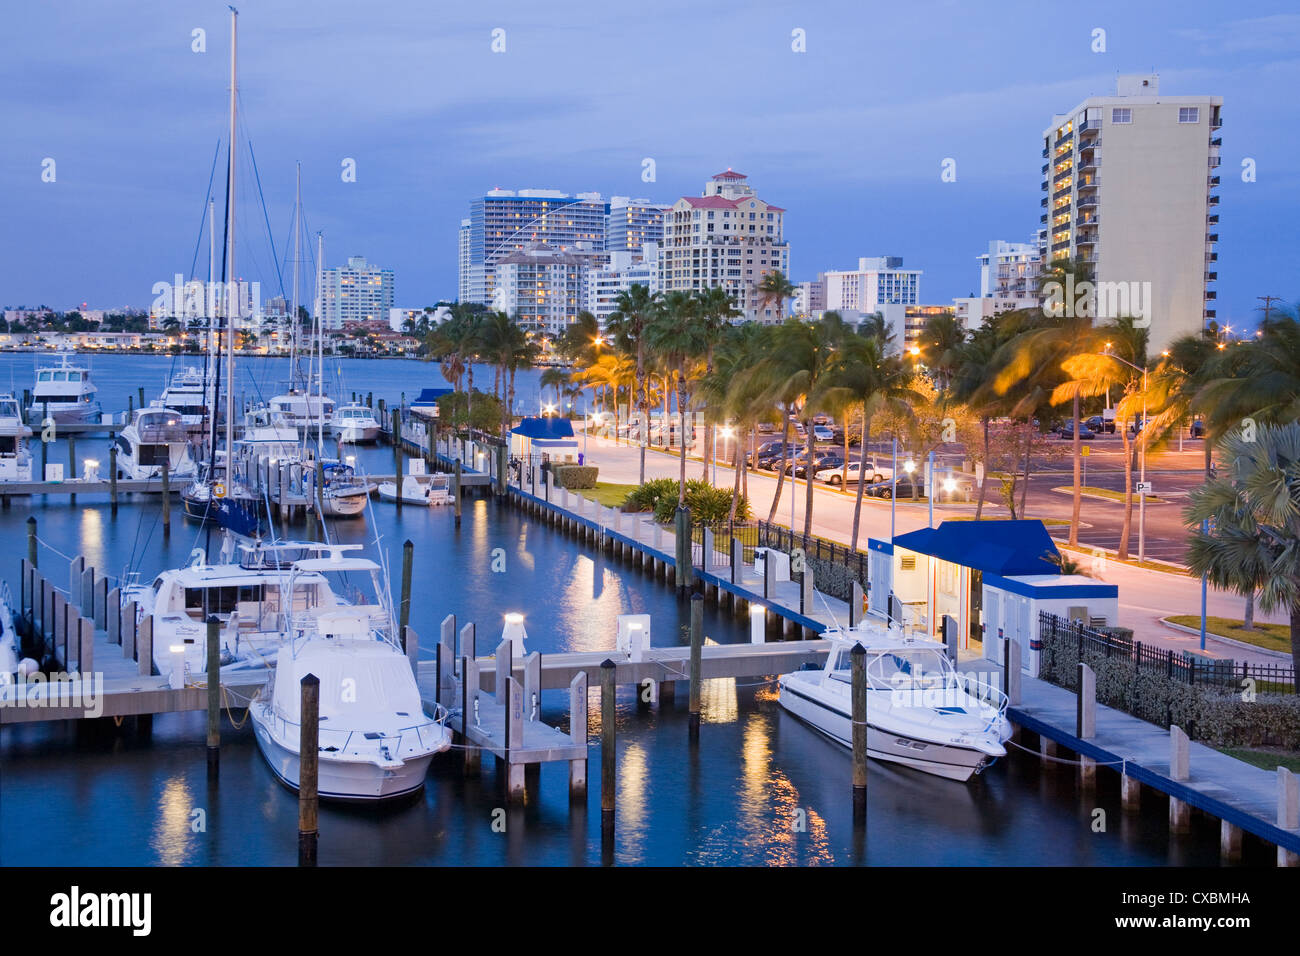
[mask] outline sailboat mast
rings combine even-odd
[[[231,6],[231,29],[230,93],[229,114],[228,187],[230,198],[227,216],[227,273],[228,277],[226,317],[227,354],[226,437],[227,463],[226,481],[230,482],[233,477],[233,452],[234,404],[233,399],[234,371],[234,316],[238,314],[238,284],[235,271],[235,194],[237,149],[236,128],[237,94],[237,23],[238,11]]]
[[[209,317],[208,342],[208,365],[211,366],[214,355],[214,338],[211,333],[211,317],[212,313],[208,311],[208,303],[215,305],[215,298],[213,294],[215,277],[215,215],[214,200],[209,198],[209,261],[208,284],[205,293],[205,314]],[[207,402],[206,393],[206,370],[205,373],[205,392],[204,399],[205,407]]]
[[[313,326],[316,339],[318,387],[318,406],[317,410],[318,430],[318,447],[322,457],[324,453],[323,430],[323,411],[324,407],[323,382],[323,359],[321,313],[321,301],[323,274],[323,233],[318,233],[316,293],[316,306]]]
[[[290,373],[290,390],[292,391],[298,360],[298,330],[299,326],[298,299],[299,287],[301,211],[301,165],[299,161],[296,165],[296,194],[294,212],[294,240],[293,283],[291,313],[291,350]]]

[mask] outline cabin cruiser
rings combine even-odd
[[[269,406],[272,410],[281,414],[286,422],[295,429],[313,429],[329,427],[335,413],[335,406],[333,400],[326,396],[292,387],[288,392],[274,397],[269,401]]]
[[[188,430],[180,412],[164,407],[153,406],[135,411],[132,421],[120,431],[114,441],[117,451],[116,461],[118,476],[136,480],[146,480],[161,476],[163,463],[167,464],[170,477],[187,478],[197,476],[198,468],[190,450]]]
[[[210,410],[216,407],[216,396],[217,386],[215,380],[200,367],[188,366],[170,378],[159,399],[154,404],[171,409],[179,413],[185,426],[192,429],[201,429],[207,423]]]
[[[234,535],[225,535],[221,560],[210,565],[201,553],[190,566],[160,572],[149,585],[132,584],[122,588],[122,606],[136,601],[138,618],[152,617],[155,661],[163,674],[179,669],[182,674],[194,675],[206,672],[207,659],[206,620],[212,614],[220,620],[219,655],[222,667],[241,662],[267,667],[284,639],[292,615],[342,604],[322,574],[299,574],[291,581],[293,560],[313,553],[318,546],[295,541],[269,545],[256,541],[236,541]]]
[[[24,423],[18,400],[11,394],[0,394],[0,481],[30,481],[32,477],[32,461],[29,445],[32,429]]]
[[[29,424],[38,424],[48,417],[58,424],[98,423],[101,417],[101,406],[96,398],[97,388],[92,382],[89,370],[73,362],[70,353],[61,353],[59,365],[37,367],[35,386],[27,412]]]
[[[314,580],[324,574],[370,575],[376,603],[330,606],[322,602],[291,614],[286,641],[276,654],[273,682],[248,708],[259,749],[270,768],[282,782],[296,791],[300,781],[301,680],[310,673],[319,679],[318,793],[321,798],[350,801],[383,800],[414,792],[423,787],[431,757],[452,745],[444,708],[439,707],[433,718],[426,717],[410,661],[397,642],[391,601],[386,601],[380,564],[345,554],[360,545],[328,546],[329,555],[295,562],[288,584],[293,592],[299,579]]]
[[[349,443],[367,443],[376,441],[380,432],[380,424],[368,407],[361,404],[349,404],[338,408],[330,422],[330,429],[338,440]]]
[[[279,460],[296,460],[303,457],[298,432],[284,412],[272,406],[259,406],[246,411],[242,437],[235,443],[239,448],[248,452],[256,459],[261,458]]]
[[[356,475],[354,467],[350,464],[329,459],[322,459],[321,466],[324,482],[319,504],[325,515],[335,517],[353,517],[363,513],[369,498],[371,487],[365,479]],[[312,501],[316,502],[315,478],[316,474],[314,470],[309,473],[311,486],[309,493]]]
[[[444,473],[437,473],[429,475],[408,474],[403,477],[401,492],[402,503],[435,506],[455,503],[450,486],[450,476]],[[378,484],[378,492],[382,500],[394,502],[397,498],[397,487],[395,482],[388,481]]]
[[[779,702],[787,710],[842,745],[852,746],[850,652],[860,642],[866,651],[868,755],[879,760],[897,763],[952,780],[965,781],[1005,753],[1004,742],[1010,738],[1010,724],[1006,715],[1007,700],[1000,690],[954,669],[941,642],[908,636],[900,629],[868,622],[845,631],[835,627],[819,635],[833,643],[824,668],[805,670],[779,676]]]

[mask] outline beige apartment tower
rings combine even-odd
[[[1216,278],[1220,135],[1222,98],[1209,96],[1160,96],[1157,75],[1119,76],[1116,96],[1088,98],[1069,112],[1055,116],[1043,135],[1043,190],[1040,243],[1045,271],[1062,258],[1089,262],[1096,287],[1094,314],[1099,323],[1124,312],[1150,321],[1149,353],[1156,354],[1176,337],[1199,332],[1215,316],[1213,282]]]

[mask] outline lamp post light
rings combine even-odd
[[[1140,367],[1110,352],[1109,341],[1103,354],[1143,374],[1143,403],[1140,427],[1137,436],[1140,446],[1140,469],[1139,484],[1145,486],[1146,451],[1149,437],[1145,432],[1147,420],[1148,370],[1146,366]],[[1145,492],[1140,492],[1139,497],[1139,562],[1144,561],[1145,547]]]

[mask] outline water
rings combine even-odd
[[[967,785],[871,763],[867,833],[859,839],[852,826],[848,753],[781,711],[772,685],[715,680],[706,684],[700,747],[688,747],[685,686],[673,702],[641,710],[630,687],[618,695],[617,862],[625,864],[1210,865],[1218,863],[1217,825],[1199,819],[1191,837],[1169,838],[1163,801],[1149,796],[1139,817],[1123,818],[1115,775],[1102,771],[1094,796],[1078,793],[1069,770],[1044,775],[1036,758],[1016,752]],[[151,741],[139,738],[133,726],[27,725],[0,731],[0,865],[292,864],[296,859],[297,797],[278,783],[261,759],[248,724],[236,731],[224,720],[220,781],[211,787],[206,778],[203,713],[157,716]],[[524,611],[532,651],[611,649],[619,613],[649,613],[655,644],[683,643],[690,610],[670,590],[489,499],[470,499],[458,532],[451,511],[376,504],[372,517],[331,526],[340,540],[370,542],[376,529],[397,579],[403,539],[415,542],[412,624],[423,638],[427,660],[445,614],[478,623],[480,647],[497,637],[505,611]],[[424,792],[390,808],[321,807],[320,861],[329,864],[589,865],[600,861],[598,714],[593,694],[587,804],[570,807],[565,765],[547,765],[529,807],[493,816],[506,805],[490,758],[481,777],[465,778],[455,751],[437,757]],[[65,498],[17,500],[0,517],[0,538],[11,545],[0,570],[15,591],[26,517],[38,517],[43,569],[57,569],[63,554],[85,553],[88,563],[114,576],[134,567],[145,574],[184,562],[203,534],[174,511],[171,540],[163,541],[157,500],[130,498],[111,522],[104,499],[82,495],[74,508]],[[352,360],[343,362],[346,387],[394,400],[439,380],[436,365]],[[162,382],[167,360],[129,356],[95,359],[105,407],[121,407],[136,382]],[[747,641],[745,624],[705,608],[705,634],[721,643]],[[567,692],[546,692],[542,718],[567,727]],[[391,449],[360,450],[363,465],[391,469]],[[506,573],[490,571],[495,548],[506,551]],[[1248,844],[1246,862],[1268,863],[1267,855]],[[1096,808],[1106,811],[1106,832],[1093,832]]]

